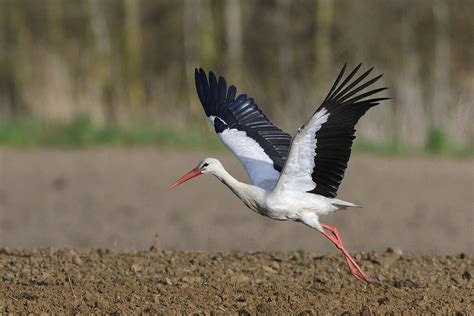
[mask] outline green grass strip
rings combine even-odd
[[[211,150],[220,150],[225,147],[212,132],[201,130],[182,130],[162,125],[156,126],[149,124],[132,124],[126,127],[114,126],[100,126],[94,123],[88,115],[80,114],[68,124],[53,124],[35,120],[24,120],[0,121],[0,145],[15,148],[47,147],[70,148],[105,147],[128,147],[151,146],[175,148],[197,148]],[[474,156],[473,146],[462,148],[456,147],[444,131],[440,129],[433,129],[428,132],[427,141],[424,148],[413,148],[396,141],[381,143],[369,142],[359,138],[354,142],[354,151],[358,152],[392,156],[415,155],[443,155],[469,158]]]

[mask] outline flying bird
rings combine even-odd
[[[274,125],[258,107],[253,98],[243,94],[237,95],[237,88],[233,85],[227,86],[226,81],[221,75],[218,79],[213,72],[209,72],[208,77],[203,69],[195,69],[195,82],[198,95],[207,117],[221,141],[234,153],[241,162],[249,175],[252,184],[241,183],[227,172],[219,160],[212,158],[205,158],[193,169],[170,185],[171,189],[201,174],[212,174],[228,187],[247,207],[261,215],[277,220],[288,221],[297,221],[317,230],[334,244],[343,254],[350,272],[355,278],[370,284],[378,284],[377,280],[364,272],[344,247],[339,233],[336,227],[321,223],[319,217],[359,205],[336,198],[337,191],[342,180],[350,157],[355,131],[355,125],[368,110],[389,98],[373,96],[387,88],[369,89],[382,75],[366,80],[373,68],[356,77],[360,64],[344,78],[346,65],[342,68],[327,96],[308,121],[299,129],[294,137]]]

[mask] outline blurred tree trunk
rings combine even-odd
[[[10,20],[9,30],[12,37],[9,41],[11,41],[12,45],[8,52],[9,67],[12,67],[7,71],[11,73],[11,78],[9,86],[12,109],[12,115],[16,116],[27,112],[28,104],[24,93],[29,79],[31,76],[31,66],[32,66],[29,54],[32,50],[31,37],[30,31],[27,25],[26,20],[24,7],[25,3],[21,1],[14,1],[10,0],[8,3],[9,16]]]
[[[315,18],[316,20],[314,33],[315,35],[314,42],[315,64],[314,74],[315,76],[315,84],[316,90],[320,93],[327,88],[322,86],[332,78],[328,75],[332,73],[332,64],[333,60],[332,56],[331,39],[331,31],[333,23],[334,7],[334,1],[330,0],[316,0],[316,7]],[[324,98],[326,96],[320,96],[320,98]]]
[[[63,43],[64,35],[62,23],[62,8],[65,3],[61,0],[48,0],[46,4],[47,4],[47,9],[48,31],[48,37],[50,42],[55,46],[58,46]]]
[[[7,89],[9,77],[8,69],[7,38],[8,33],[6,19],[8,13],[6,5],[6,0],[0,0],[0,118],[5,119],[10,113],[10,107],[10,101],[7,96],[8,96],[8,91]]]
[[[403,12],[401,20],[401,44],[402,66],[398,74],[397,83],[397,104],[391,107],[392,111],[393,141],[398,144],[401,141],[406,144],[413,145],[422,145],[424,139],[426,128],[426,117],[423,104],[421,80],[420,77],[420,67],[419,54],[417,50],[417,41],[415,29],[416,15],[416,7],[412,8],[409,12],[405,12],[405,3],[401,1],[399,9]]]
[[[446,119],[447,111],[446,111],[453,102],[451,98],[451,85],[449,72],[451,67],[450,58],[449,20],[449,8],[447,2],[444,0],[436,0],[432,2],[433,6],[433,11],[435,23],[435,54],[433,67],[434,71],[433,94],[432,92],[433,98],[431,116],[431,121],[432,127],[441,127],[442,121]]]
[[[129,103],[132,108],[136,110],[143,107],[145,97],[142,76],[141,52],[142,38],[140,20],[140,2],[135,0],[123,0],[124,17],[125,21],[124,20],[125,64],[125,77]]]
[[[194,79],[194,69],[201,66],[197,62],[197,53],[198,21],[197,13],[198,13],[198,0],[189,0],[184,2],[183,25],[184,35],[183,33],[184,40],[185,70],[186,86],[187,84],[186,94],[188,109],[188,113],[190,117],[190,123],[197,119],[200,111],[196,97]]]
[[[210,0],[199,0],[198,3],[198,27],[199,33],[198,48],[199,62],[202,67],[207,70],[213,69],[216,67],[215,62],[217,55],[216,34],[215,23],[212,12]]]
[[[236,84],[237,85],[241,82],[242,70],[242,53],[243,49],[242,36],[241,7],[242,3],[238,0],[226,0],[225,4],[226,30],[227,50],[229,75]]]
[[[277,8],[278,12],[277,16],[278,38],[278,56],[280,75],[280,79],[281,85],[280,89],[282,96],[283,105],[284,110],[285,126],[289,127],[293,129],[296,116],[299,112],[297,110],[299,107],[296,101],[296,88],[294,62],[294,57],[291,37],[290,8],[291,4],[290,0],[277,0]]]
[[[90,25],[93,40],[93,44],[94,48],[92,53],[94,62],[93,63],[94,67],[90,74],[92,76],[93,86],[96,89],[99,96],[99,100],[105,111],[105,118],[108,123],[116,123],[118,119],[118,115],[117,110],[118,102],[114,102],[114,87],[115,83],[113,71],[113,56],[111,46],[111,42],[110,33],[106,21],[107,21],[105,12],[100,0],[88,0],[88,6]]]

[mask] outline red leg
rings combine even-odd
[[[334,235],[332,236],[325,231],[322,232],[324,236],[334,243],[337,248],[343,253],[346,262],[352,275],[358,279],[364,282],[371,284],[381,284],[375,279],[367,276],[363,270],[359,267],[353,258],[352,258],[343,245],[338,231],[335,227],[325,224],[320,224],[323,228],[328,230]]]
[[[333,226],[332,226],[325,224],[320,225],[324,228],[329,230],[333,234],[335,238],[331,238],[330,240],[334,243],[335,243],[336,247],[342,251],[345,257],[347,263],[351,271],[351,274],[354,270],[356,272],[358,276],[363,276],[365,279],[365,274],[363,271],[357,264],[344,247],[342,243],[342,240],[337,229]]]
[[[364,282],[365,282],[364,275],[359,271],[358,267],[355,263],[351,257],[344,254],[345,259],[346,262],[349,268],[352,275],[358,279]],[[344,253],[344,251],[339,242],[337,239],[330,235],[325,232],[322,234],[335,244],[337,248],[341,250]]]

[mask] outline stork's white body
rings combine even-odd
[[[356,207],[356,204],[338,199],[331,198],[327,198],[323,196],[309,193],[282,189],[278,186],[270,191],[254,185],[244,183],[239,181],[229,174],[218,160],[213,158],[207,158],[200,163],[203,164],[207,163],[212,167],[211,172],[223,183],[249,208],[259,214],[277,220],[287,220],[300,221],[309,226],[322,230],[317,219],[321,215],[325,215],[349,207]]]

